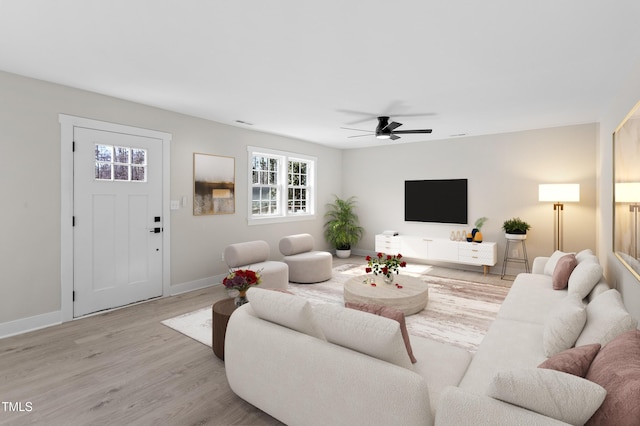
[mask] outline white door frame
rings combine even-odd
[[[63,114],[59,114],[59,121],[61,128],[61,256],[61,321],[65,322],[73,320],[73,291],[74,287],[73,276],[74,264],[73,229],[72,224],[74,207],[73,202],[73,143],[74,127],[80,127],[153,138],[162,140],[163,161],[162,168],[162,189],[163,243],[163,269],[162,273],[163,289],[163,296],[170,294],[170,189],[170,145],[172,134],[106,122]]]

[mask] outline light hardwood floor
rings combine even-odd
[[[22,403],[23,412],[9,412],[7,403],[0,406],[0,424],[15,425],[33,424],[42,425],[277,425],[282,424],[234,395],[226,381],[223,362],[214,356],[211,349],[163,325],[160,321],[209,305],[227,296],[224,288],[216,287],[152,301],[25,334],[0,340],[0,399],[5,402]],[[29,413],[27,403],[33,407]]]
[[[227,384],[223,362],[214,356],[211,349],[161,324],[163,320],[210,305],[226,296],[225,290],[219,286],[171,297],[159,299],[29,333],[0,340],[0,400],[14,405],[21,403],[22,412],[9,411],[7,403],[0,406],[0,425],[281,425],[278,421],[235,396]],[[345,261],[335,259],[334,265],[347,262],[364,262],[363,258],[353,257]],[[499,275],[485,278],[500,284]],[[460,273],[456,271],[438,270],[438,274]],[[470,276],[480,280],[481,273],[470,272]]]

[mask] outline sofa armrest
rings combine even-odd
[[[547,262],[550,258],[551,257],[535,257],[533,263],[531,273],[536,274],[544,274],[544,268]]]
[[[471,425],[477,426],[512,425],[524,426],[565,425],[568,424],[557,420],[517,406],[486,396],[474,394],[455,387],[449,386],[442,392],[436,413],[435,426],[448,426]]]

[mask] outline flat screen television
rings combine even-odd
[[[444,179],[440,180],[405,180],[405,221],[410,221],[444,223],[468,224],[467,205],[467,191],[468,183],[467,179]]]

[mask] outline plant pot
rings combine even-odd
[[[349,249],[343,250],[345,249],[336,249],[336,256],[339,258],[344,259],[349,258],[351,254],[351,250]]]
[[[511,240],[524,240],[527,238],[527,234],[525,233],[505,233],[505,238]]]

